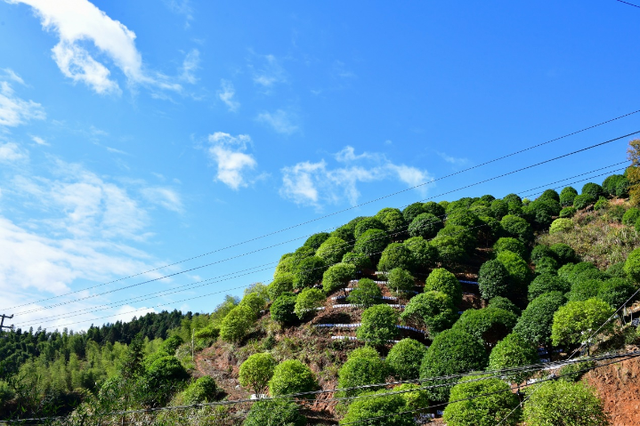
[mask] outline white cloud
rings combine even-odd
[[[216,178],[230,187],[235,190],[248,186],[247,179],[245,175],[246,172],[255,168],[257,164],[256,160],[250,155],[245,153],[247,148],[247,144],[251,143],[251,138],[247,135],[239,135],[235,137],[223,132],[217,132],[210,135],[208,139],[211,145],[208,150],[210,157],[216,162],[218,170]]]
[[[58,33],[59,43],[52,49],[53,57],[63,74],[71,79],[85,83],[98,93],[102,94],[119,93],[121,89],[116,81],[111,76],[111,72],[104,63],[98,61],[87,48],[87,42],[91,42],[101,56],[108,58],[127,78],[129,83],[150,85],[169,90],[181,90],[180,85],[170,82],[166,76],[158,73],[150,75],[144,71],[141,55],[135,45],[136,34],[120,22],[111,18],[87,0],[4,0],[10,3],[23,3],[32,7],[41,20],[43,28]]]
[[[279,83],[283,83],[287,81],[285,72],[278,60],[274,55],[269,54],[264,56],[256,55],[264,61],[260,69],[254,70],[253,81],[257,84],[262,86],[268,94],[275,84]]]
[[[25,123],[30,120],[39,119],[44,119],[46,116],[42,107],[40,104],[30,100],[26,101],[18,97],[11,86],[7,81],[0,81],[0,126],[14,127]]]
[[[38,136],[31,136],[31,138],[36,144],[44,146],[49,146],[51,145],[42,138]]]
[[[240,106],[240,102],[234,99],[235,93],[235,89],[233,85],[230,81],[222,79],[221,82],[221,88],[218,92],[218,96],[228,107],[229,111],[233,112],[237,111]]]
[[[410,187],[419,185],[432,179],[426,170],[422,170],[402,164],[393,164],[384,154],[367,152],[357,155],[353,147],[348,146],[334,155],[335,160],[345,166],[330,168],[324,159],[316,163],[308,162],[303,162],[282,169],[283,179],[283,184],[280,190],[280,195],[299,204],[320,207],[325,203],[336,204],[346,199],[353,205],[357,204],[360,194],[358,187],[360,183],[388,180],[397,180],[406,184]]]
[[[172,189],[164,187],[144,187],[141,192],[147,200],[164,208],[181,214],[184,210],[182,201],[180,195]]]
[[[16,73],[12,70],[12,69],[8,68],[3,69],[6,77],[7,78],[12,81],[18,83],[22,85],[26,85],[23,79]]]
[[[185,57],[183,62],[181,78],[191,84],[195,84],[198,80],[193,73],[199,68],[200,58],[200,52],[196,49],[192,49]]]
[[[185,27],[190,27],[190,21],[194,19],[193,16],[193,10],[189,0],[164,0],[164,2],[171,11],[177,14],[184,15],[186,19]]]
[[[461,158],[450,156],[445,153],[441,152],[437,152],[437,153],[442,159],[451,164],[455,165],[460,166],[464,165],[468,163],[468,159],[466,158]]]
[[[20,149],[20,148],[17,144],[12,142],[7,142],[9,143],[0,144],[0,162],[10,163],[26,159],[28,157],[27,153]]]
[[[299,126],[295,125],[292,120],[291,114],[281,109],[279,109],[273,113],[267,112],[259,113],[257,117],[256,116],[257,121],[265,123],[269,125],[277,132],[283,134],[291,134],[299,130]]]

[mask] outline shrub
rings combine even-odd
[[[563,218],[558,218],[551,223],[549,230],[549,234],[551,234],[570,231],[574,227],[574,223],[571,219]]]
[[[273,375],[268,385],[271,396],[279,396],[312,391],[318,388],[317,382],[312,372],[308,366],[297,360],[291,359],[282,362],[275,367]]]
[[[639,283],[640,281],[640,248],[637,248],[630,253],[627,258],[625,262],[624,269],[625,272],[634,282]]]
[[[345,253],[349,251],[350,244],[341,239],[337,237],[330,237],[318,248],[316,252],[316,256],[323,260],[326,265],[332,265],[336,263],[340,262]]]
[[[391,307],[385,304],[372,306],[368,308],[363,312],[361,320],[361,325],[357,330],[356,334],[358,339],[368,342],[375,346],[381,346],[387,343],[387,341],[395,339],[398,333],[397,325],[398,319],[398,313]]]
[[[572,248],[566,244],[562,243],[557,243],[550,246],[550,248],[559,264],[563,265],[567,263],[577,261],[577,256],[573,248]]]
[[[347,224],[344,225],[336,229],[330,233],[330,236],[339,238],[345,241],[349,242],[354,240],[355,239],[354,234],[354,227],[351,226]]]
[[[292,273],[293,269],[294,258],[293,253],[289,253],[282,255],[278,264],[275,269],[274,274],[274,279],[280,275],[284,273]]]
[[[260,311],[264,310],[267,302],[265,297],[262,296],[257,293],[250,293],[245,295],[241,301],[239,305],[249,307],[256,317],[259,315]]]
[[[462,302],[462,291],[460,283],[453,273],[450,272],[443,268],[437,268],[431,272],[426,280],[424,290],[425,292],[433,290],[436,291],[440,291],[448,295],[456,307]]]
[[[463,379],[451,389],[450,402],[446,407],[443,414],[443,420],[450,426],[492,426],[506,418],[502,424],[509,425],[514,425],[518,423],[519,415],[507,416],[519,406],[519,397],[512,392],[508,384],[497,378],[488,377],[478,382],[478,376],[470,376]]]
[[[558,215],[561,210],[560,202],[550,199],[539,199],[532,202],[523,209],[523,212],[529,221],[535,224],[540,228],[546,228],[552,222],[552,217]]]
[[[531,301],[518,320],[513,330],[515,332],[534,345],[538,346],[542,345],[549,346],[551,342],[551,333],[554,313],[565,303],[565,299],[562,293],[558,292],[550,292],[542,295]]]
[[[561,380],[564,380],[570,382],[575,382],[579,380],[587,371],[584,370],[590,369],[596,367],[595,362],[591,361],[581,361],[583,362],[578,362],[567,365],[561,368],[558,372]]]
[[[355,400],[350,404],[346,415],[340,423],[341,424],[361,423],[371,426],[412,426],[416,424],[412,413],[407,413],[406,402],[402,395],[394,394],[372,397],[364,397],[364,396],[375,395],[376,392],[369,392],[362,395],[363,397]],[[386,390],[382,390],[376,393],[384,394],[389,392]]]
[[[605,198],[604,197],[600,197],[594,206],[594,210],[598,211],[599,210],[605,210],[607,209],[609,205],[609,201]]]
[[[294,275],[290,273],[283,273],[275,278],[269,285],[267,289],[270,300],[274,301],[282,294],[286,292],[293,292],[293,287]]]
[[[599,292],[602,281],[597,279],[587,279],[583,280],[579,280],[575,282],[571,285],[571,290],[566,296],[569,301],[584,301],[597,296]]]
[[[527,249],[525,245],[519,240],[511,237],[502,237],[504,238],[499,238],[493,247],[494,252],[498,253],[506,250],[510,251],[519,255],[524,259],[528,258],[529,254]]]
[[[480,219],[483,225],[478,229],[478,239],[483,242],[484,246],[489,246],[502,236],[504,234],[504,230],[501,225],[500,221],[492,217],[485,216],[481,216]]]
[[[356,239],[363,235],[367,230],[372,229],[378,229],[386,231],[386,228],[382,222],[378,218],[374,217],[365,217],[356,224],[354,231],[354,236]]]
[[[220,328],[220,338],[227,342],[239,342],[254,323],[256,318],[254,312],[247,305],[238,305],[229,312],[222,322]]]
[[[431,245],[421,237],[413,237],[404,241],[404,246],[411,251],[414,262],[414,266],[416,270],[423,271],[434,266],[438,256],[438,252],[436,248]]]
[[[430,213],[421,213],[413,219],[408,228],[409,235],[413,237],[420,236],[427,239],[435,237],[439,230],[444,227],[442,220]]]
[[[431,241],[431,246],[436,249],[438,256],[438,260],[443,264],[451,267],[463,263],[468,257],[467,251],[459,239],[450,236],[442,235],[443,236],[438,236]]]
[[[429,202],[423,204],[423,206],[424,212],[433,214],[434,215],[439,218],[443,218],[444,217],[446,212],[445,207],[433,201],[429,201]]]
[[[396,293],[413,290],[415,286],[415,279],[408,271],[401,268],[394,268],[389,272],[388,277],[388,282],[387,284],[389,288],[394,289]]]
[[[576,208],[572,206],[568,207],[565,207],[560,211],[559,216],[561,218],[570,218],[574,216],[577,212]]]
[[[628,196],[629,180],[625,176],[621,175],[611,175],[605,179],[602,185],[603,191],[608,195],[612,197],[624,197]]]
[[[378,270],[383,271],[389,271],[395,268],[401,268],[409,270],[413,269],[414,261],[413,253],[402,243],[390,243],[384,250],[378,264]]]
[[[412,297],[401,315],[403,322],[418,327],[424,328],[429,336],[433,337],[442,331],[451,327],[457,318],[457,311],[450,297],[446,294],[440,291],[428,291]]]
[[[411,223],[418,215],[426,212],[424,204],[420,202],[416,202],[407,206],[402,212],[404,219],[406,223]]]
[[[328,268],[324,273],[322,279],[322,283],[325,293],[329,294],[340,288],[345,287],[351,279],[355,278],[356,268],[354,265],[347,263],[339,263]]]
[[[189,404],[195,404],[214,401],[219,391],[215,382],[214,379],[209,376],[204,376],[199,378],[186,389],[184,393],[185,401]]]
[[[380,359],[380,355],[376,349],[370,346],[366,346],[358,348],[353,350],[346,355],[348,360],[356,358],[371,358],[376,360]]]
[[[537,198],[540,200],[548,199],[553,200],[558,202],[560,201],[560,197],[558,193],[553,189],[547,189]]]
[[[580,210],[586,208],[587,206],[596,202],[595,198],[588,194],[580,194],[582,195],[577,195],[574,199],[574,203],[573,205],[575,208]]]
[[[477,230],[471,229],[460,225],[448,224],[438,232],[437,238],[446,237],[450,237],[454,239],[460,246],[469,251],[473,251],[477,244]]]
[[[517,204],[522,204],[522,200],[518,195],[514,193],[511,193],[509,194],[503,198],[504,201],[508,203],[512,203],[513,202]]]
[[[324,305],[326,298],[325,294],[320,289],[314,288],[307,288],[298,294],[295,305],[294,312],[300,320],[315,313],[317,308]]]
[[[603,402],[596,396],[595,390],[583,382],[573,383],[562,380],[545,382],[534,391],[530,393],[528,402],[524,405],[523,416],[527,426],[545,426],[549,425],[566,426],[586,426],[605,425],[609,424],[608,417],[604,410]]]
[[[561,192],[559,201],[561,205],[565,207],[573,205],[575,197],[578,195],[577,191],[572,187],[565,187]]]
[[[571,287],[569,283],[565,280],[556,275],[548,273],[544,273],[537,276],[531,283],[528,288],[528,300],[530,301],[545,293],[556,291],[563,293],[567,293]]]
[[[341,367],[338,372],[338,387],[342,389],[382,383],[386,382],[387,372],[387,368],[384,362],[379,357],[375,358],[369,357],[351,357]],[[371,390],[371,388],[366,388],[362,389],[352,389],[340,392],[341,396],[349,397],[358,395]]]
[[[180,390],[184,387],[185,381],[189,378],[189,374],[175,356],[164,356],[155,360],[147,369],[144,375],[136,386],[143,397],[143,404],[150,406],[157,406],[166,405],[176,391]]]
[[[489,358],[489,370],[498,370],[514,368],[539,363],[540,361],[535,346],[517,334],[512,333],[496,344],[496,345],[491,351]],[[507,374],[506,379],[515,383],[521,383],[530,377],[535,372],[529,371],[513,371]]]
[[[549,257],[544,257],[539,259],[535,266],[535,274],[543,274],[545,273],[550,274],[556,274],[558,269],[558,263],[555,258]]]
[[[496,342],[502,339],[511,332],[517,321],[517,316],[513,313],[509,311],[493,307],[489,307],[482,309],[469,309],[464,312],[452,327],[453,330],[460,330],[465,332],[486,343],[489,348]]]
[[[309,247],[310,247],[315,250],[317,250],[330,236],[330,234],[326,232],[322,232],[311,235],[308,239],[307,239],[303,245]]]
[[[625,213],[622,220],[623,224],[627,225],[628,226],[634,226],[636,222],[640,217],[640,209],[639,209],[635,207],[630,207]]]
[[[489,302],[488,307],[499,308],[513,313],[517,316],[521,316],[521,309],[516,306],[515,304],[505,297],[498,296],[492,298]]]
[[[581,262],[577,264],[570,264],[565,265],[558,270],[558,276],[566,280],[572,284],[577,280],[578,275],[588,270],[597,270],[596,266],[589,262]]]
[[[420,374],[421,379],[459,374],[473,371],[482,370],[487,366],[488,358],[482,343],[477,339],[462,330],[445,330],[435,337],[433,341],[421,363]],[[430,400],[439,401],[447,401],[449,396],[449,386],[427,389]],[[429,382],[432,384],[455,383],[455,380],[437,381]]]
[[[389,237],[385,231],[378,229],[369,229],[358,238],[355,243],[354,250],[357,253],[361,253],[370,256],[375,256],[382,253],[384,249],[389,243]]]
[[[361,270],[371,268],[372,264],[370,259],[366,254],[352,252],[348,252],[344,254],[342,259],[342,263],[353,265],[355,269],[361,271]]]
[[[324,260],[321,257],[313,256],[303,260],[294,270],[294,283],[293,281],[294,288],[300,290],[306,287],[310,287],[320,281],[326,268]]]
[[[604,194],[603,188],[599,185],[595,183],[586,183],[583,187],[581,193],[583,194],[587,194],[594,198],[594,199],[598,199],[601,195],[605,195]]]
[[[619,262],[609,266],[606,271],[607,274],[612,277],[619,278],[627,278],[627,274],[625,273],[624,268],[625,263],[623,262]]]
[[[4,381],[0,381],[0,408],[7,402],[12,399],[14,398],[15,394],[14,390],[12,389],[8,383]]]
[[[420,364],[426,353],[427,349],[423,344],[415,340],[406,337],[392,347],[386,359],[387,363],[398,379],[405,380],[418,379]]]
[[[271,318],[279,323],[283,325],[291,324],[297,321],[297,317],[294,312],[297,296],[291,292],[285,292],[278,297],[272,304],[270,308]]]
[[[399,209],[393,208],[382,208],[375,216],[385,227],[381,229],[385,229],[392,235],[402,234],[406,227],[406,223],[404,217]]]
[[[533,232],[528,222],[524,219],[520,217],[511,214],[503,217],[501,221],[501,224],[505,231],[508,235],[519,239],[524,243],[530,242],[533,238]]]
[[[480,225],[481,223],[477,214],[472,211],[468,209],[461,208],[451,212],[447,218],[447,226],[456,225],[465,228],[470,228],[475,227]]]
[[[496,259],[492,259],[482,264],[479,273],[478,280],[480,293],[483,299],[490,299],[497,296],[503,296],[507,294],[509,289],[509,276],[508,272],[502,263]]]
[[[367,308],[376,304],[382,303],[381,296],[382,298],[382,293],[378,285],[373,280],[366,278],[362,278],[358,283],[355,289],[351,292],[346,300],[350,303],[362,305]]]
[[[609,304],[612,308],[617,309],[633,295],[637,289],[635,285],[626,279],[620,278],[611,278],[601,284],[597,295],[598,299],[602,300]],[[638,298],[635,297],[630,302]]]
[[[261,394],[267,386],[274,373],[276,362],[270,353],[257,353],[248,357],[241,365],[239,369],[239,374],[238,378],[241,385],[242,386],[247,389],[251,389],[256,395]]]
[[[508,203],[503,200],[497,199],[493,201],[492,200],[490,207],[492,214],[492,216],[499,220],[503,217],[508,214]]]
[[[614,313],[614,309],[609,306],[606,302],[594,298],[584,301],[570,302],[566,305],[559,308],[554,314],[551,339],[554,345],[565,344],[579,344],[594,332]],[[614,323],[610,322],[598,332],[605,333],[611,330]]]
[[[253,403],[242,425],[247,426],[305,426],[307,423],[306,417],[300,414],[298,405],[292,400],[284,398],[269,400],[259,400]]]
[[[555,256],[554,255],[554,254],[550,247],[549,247],[545,245],[536,245],[531,252],[531,261],[535,264],[541,259],[545,257]]]
[[[427,393],[422,389],[420,385],[408,383],[403,384],[393,388],[393,392],[404,392],[400,395],[405,399],[407,407],[407,411],[417,411],[421,409],[426,409],[429,405],[429,401]]]
[[[531,278],[531,272],[525,260],[515,253],[506,250],[499,253],[496,258],[504,266],[512,280],[519,285],[527,285]]]

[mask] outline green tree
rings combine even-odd
[[[250,356],[242,363],[239,369],[239,374],[238,378],[242,387],[250,389],[257,395],[261,394],[266,388],[274,373],[276,362],[272,355],[268,353],[258,353]]]
[[[420,236],[426,239],[435,237],[439,230],[443,228],[444,225],[441,219],[430,213],[421,213],[413,219],[408,228],[409,235],[413,237]]]
[[[295,305],[294,312],[301,320],[306,317],[315,314],[316,308],[323,306],[326,300],[326,297],[322,290],[315,288],[307,288],[298,294]]]
[[[350,357],[342,366],[338,372],[338,388],[347,390],[339,392],[341,396],[352,397],[371,390],[371,388],[349,389],[367,385],[371,385],[385,382],[387,375],[387,368],[384,362],[380,358],[364,357]]]
[[[254,323],[256,318],[254,312],[247,305],[238,305],[230,311],[221,323],[220,332],[220,338],[227,342],[239,342]]]
[[[345,287],[351,279],[355,278],[356,272],[356,268],[353,264],[345,263],[339,263],[328,268],[324,273],[322,277],[322,283],[325,293],[329,294],[340,288]]]
[[[297,296],[291,292],[285,292],[280,295],[272,304],[270,308],[271,318],[279,323],[283,325],[288,325],[297,321],[297,317],[294,312]]]
[[[556,291],[563,293],[567,293],[570,289],[570,284],[565,280],[556,275],[548,273],[544,273],[537,276],[531,283],[528,288],[528,300],[530,301],[545,293]]]
[[[423,344],[415,340],[409,338],[405,338],[393,346],[389,352],[386,361],[391,369],[400,380],[406,380],[417,379],[419,375],[420,364],[426,353],[427,349]]]
[[[631,297],[636,292],[637,287],[627,279],[619,278],[612,278],[607,280],[599,286],[599,290],[597,295],[598,299],[602,300],[608,303],[612,308],[617,309]],[[630,303],[637,299],[636,295],[629,303]]]
[[[398,319],[398,313],[392,308],[385,304],[372,306],[366,309],[362,314],[361,325],[357,331],[357,338],[367,342],[375,346],[382,346],[389,340],[395,339],[398,333],[397,325]]]
[[[451,327],[457,318],[457,311],[450,297],[446,293],[431,290],[417,295],[411,298],[401,315],[402,321],[416,327],[420,327],[425,329],[430,337],[433,337],[439,333]]]
[[[298,405],[292,400],[285,398],[280,398],[271,400],[259,400],[253,403],[242,425],[245,426],[305,426],[307,422],[306,418],[299,411]]]
[[[419,271],[424,271],[434,266],[438,256],[438,252],[436,248],[431,245],[421,237],[413,237],[404,241],[403,245],[411,251],[414,262],[414,268]]]
[[[524,259],[526,259],[529,255],[527,247],[519,240],[515,238],[509,237],[502,237],[497,240],[493,247],[495,253],[498,253],[502,251],[507,250],[516,253]]]
[[[262,295],[258,293],[249,293],[244,296],[239,305],[242,306],[246,306],[250,308],[256,318],[259,315],[260,311],[264,310],[267,302],[265,296],[267,295]]]
[[[486,367],[488,360],[486,352],[482,344],[478,339],[463,331],[450,329],[444,331],[435,337],[422,361],[420,369],[420,379],[427,379],[435,377],[452,375],[482,370]],[[445,401],[449,399],[449,386],[427,389],[430,400]],[[430,381],[431,384],[455,383],[455,380],[436,381]]]
[[[286,292],[293,292],[293,287],[294,275],[290,273],[283,273],[273,280],[269,285],[267,290],[271,301],[275,301],[280,295]]]
[[[294,280],[293,284],[294,288],[300,290],[306,287],[310,287],[321,281],[324,272],[326,268],[325,262],[322,258],[315,256],[307,258],[300,262],[293,272],[294,272]]]
[[[498,296],[490,299],[488,307],[503,309],[513,313],[517,316],[521,316],[521,309],[516,306],[507,298]]]
[[[219,390],[213,378],[209,376],[204,376],[199,378],[194,382],[188,386],[184,393],[185,401],[189,404],[196,404],[210,402],[214,401],[219,392]]]
[[[389,288],[393,289],[396,294],[400,293],[413,290],[415,286],[415,280],[409,271],[398,267],[393,269],[387,274],[388,280],[387,284]]]
[[[489,370],[499,370],[520,367],[540,362],[535,346],[517,334],[512,333],[496,344],[496,345],[491,351],[489,358]],[[514,371],[506,374],[506,379],[515,383],[520,383],[529,378],[534,373],[525,371]]]
[[[389,243],[389,237],[385,231],[378,229],[369,229],[358,238],[355,243],[354,250],[355,252],[371,256],[375,256],[381,254],[385,248]]]
[[[484,342],[489,348],[502,339],[511,332],[517,321],[517,316],[513,313],[509,311],[493,307],[489,307],[482,309],[470,309],[463,312],[463,313],[453,326],[453,330],[461,330]]]
[[[439,261],[444,265],[451,267],[455,267],[466,261],[468,258],[467,250],[463,244],[462,240],[448,235],[439,235],[431,241],[429,245],[437,251]]]
[[[336,237],[330,237],[316,250],[316,256],[320,258],[324,261],[326,265],[332,265],[336,263],[340,262],[345,253],[349,251],[350,245],[346,242],[340,238]]]
[[[307,239],[303,245],[309,247],[310,247],[315,250],[317,250],[330,236],[330,234],[326,232],[322,232],[311,235],[308,239]]]
[[[508,271],[500,261],[496,259],[491,259],[481,265],[478,277],[478,281],[480,293],[483,299],[489,299],[500,296],[504,296],[508,294],[510,277]]]
[[[440,291],[448,295],[456,307],[462,302],[462,291],[460,283],[457,279],[454,274],[443,268],[438,268],[433,270],[426,280],[424,290],[425,292],[433,290],[436,291]]]
[[[507,417],[519,404],[518,397],[512,392],[508,384],[497,378],[488,378],[478,381],[479,376],[469,376],[464,378],[451,389],[449,403],[443,412],[443,420],[450,426],[492,426],[506,418],[502,424],[509,425],[514,425],[518,423],[519,413]]]
[[[598,199],[601,195],[605,195],[604,194],[603,188],[599,185],[595,183],[590,182],[585,184],[584,183],[581,193],[584,194],[588,194],[592,196],[593,198]]]
[[[550,248],[559,264],[563,265],[570,262],[574,262],[577,260],[577,256],[575,250],[568,245],[563,243],[557,243],[550,246]]]
[[[551,343],[551,332],[554,314],[566,301],[562,293],[558,292],[550,292],[542,295],[532,300],[522,314],[513,330],[513,331],[521,336],[531,343],[537,346],[542,345],[549,346]]]
[[[360,253],[350,252],[346,252],[342,259],[342,263],[353,265],[355,269],[360,271],[364,269],[372,268],[372,264],[371,260],[367,255]]]
[[[409,270],[413,269],[414,265],[414,259],[413,254],[403,243],[390,243],[384,250],[378,263],[378,270],[383,271],[389,271],[395,268],[401,268]]]
[[[597,199],[593,197],[589,194],[582,194],[576,196],[573,201],[573,205],[575,208],[580,210],[585,208],[591,204],[595,203]]]
[[[308,392],[317,389],[318,385],[314,375],[308,366],[297,360],[286,360],[279,364],[275,367],[273,376],[269,382],[269,391],[272,396],[279,396],[297,393]]]
[[[609,424],[608,417],[604,410],[603,402],[597,397],[594,389],[582,382],[572,383],[563,380],[546,382],[538,387],[529,396],[529,400],[525,403],[523,411],[525,423],[529,426],[545,426],[549,425],[560,426],[604,426]]]
[[[400,234],[404,231],[406,227],[406,223],[403,216],[401,210],[394,208],[382,208],[375,216],[384,226],[387,231],[392,235],[396,235]]]
[[[425,205],[420,202],[416,202],[406,207],[402,212],[406,223],[411,223],[415,217],[422,213],[426,213]]]
[[[381,296],[382,298],[382,293],[378,285],[373,280],[366,278],[362,278],[354,289],[347,298],[347,302],[355,304],[362,305],[366,308],[370,307],[376,304],[382,303]]]
[[[429,401],[427,392],[424,391],[420,385],[408,383],[393,387],[393,391],[398,392],[402,392],[401,395],[406,401],[407,411],[413,411],[415,416],[418,410],[425,409],[429,406]]]
[[[561,191],[560,196],[560,204],[565,207],[572,206],[575,198],[578,194],[576,190],[572,187],[568,186],[570,187],[566,187]]]
[[[604,324],[615,311],[605,302],[594,298],[585,301],[571,302],[561,308],[554,314],[551,339],[554,345],[565,344],[579,344],[594,333],[602,326],[598,333],[606,333],[611,331],[614,325],[611,321],[605,325]]]
[[[624,269],[625,273],[636,283],[640,283],[640,247],[632,251],[628,256],[625,262]],[[638,194],[640,196],[640,188]]]
[[[407,410],[406,405],[406,401],[401,395],[395,394],[372,397],[366,397],[375,395],[377,393],[371,392],[361,395],[362,398],[357,399],[350,404],[346,415],[340,423],[341,424],[361,423],[370,426],[411,426],[415,425],[415,421],[411,413],[403,413]],[[388,393],[387,389],[376,392],[379,394]]]
[[[524,243],[530,242],[533,238],[533,232],[529,223],[524,219],[514,215],[510,214],[502,217],[501,223],[503,227],[507,234],[520,240]]]
[[[354,235],[356,239],[363,235],[367,230],[372,229],[377,229],[381,230],[386,231],[386,227],[384,225],[380,220],[375,217],[365,217],[357,223],[354,229]]]
[[[173,356],[165,356],[157,359],[148,367],[145,373],[138,382],[136,389],[142,397],[142,401],[144,405],[153,407],[166,405],[172,397],[174,393],[183,389],[189,376],[182,364]]]

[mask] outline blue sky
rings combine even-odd
[[[279,256],[300,246],[307,235],[341,225],[352,218],[430,198],[437,200],[489,194],[504,196],[623,161],[628,139],[446,196],[438,195],[572,150],[640,130],[640,113],[522,154],[359,207],[360,203],[431,181],[500,156],[639,109],[637,34],[640,10],[613,0],[527,3],[501,1],[489,2],[225,2],[186,0],[93,1],[83,0],[2,0],[0,8],[0,313],[13,313],[16,326],[84,329],[91,323],[111,322],[154,310],[175,308],[210,313],[226,293],[242,295],[242,287],[256,281],[269,282]],[[150,272],[143,272],[208,252],[214,253]],[[307,221],[305,225],[245,243],[249,240]],[[198,288],[188,288],[189,283],[224,276]],[[177,275],[145,284],[140,283],[167,274]]]

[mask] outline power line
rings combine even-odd
[[[242,257],[277,246],[287,243],[286,242],[274,244],[264,248],[258,249],[225,259],[170,274],[163,276],[100,293],[50,305],[45,307],[38,308],[20,312],[20,314],[30,313],[65,305],[97,297],[103,295],[113,293],[163,279],[194,271],[199,269]],[[511,175],[555,161],[602,146],[609,144],[639,133],[640,130],[628,134],[611,139],[576,150],[539,162],[474,183],[427,198],[421,201],[428,200],[482,184],[491,181]],[[289,242],[297,240],[303,237],[299,237],[288,241]]]
[[[640,6],[630,2],[622,0],[615,0],[619,2],[633,7],[640,8]]]
[[[219,252],[243,245],[312,223],[350,211],[424,186],[430,184],[480,168],[485,166],[520,154],[587,131],[639,113],[640,110],[636,110],[613,118],[549,140],[481,163],[432,180],[352,206],[309,220],[246,240],[168,264],[106,282],[81,289],[27,303],[6,308],[12,310],[18,308],[51,300],[67,296],[118,282],[153,272],[213,254]]]

